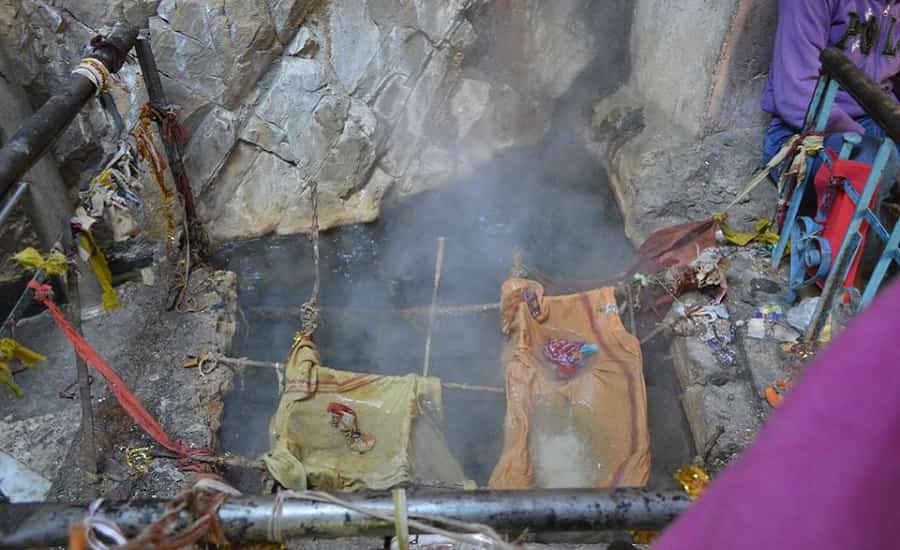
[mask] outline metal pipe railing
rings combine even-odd
[[[662,529],[689,508],[691,502],[686,494],[677,492],[659,492],[635,489],[600,490],[594,489],[559,489],[552,490],[492,491],[488,490],[462,491],[410,490],[407,497],[407,510],[410,515],[451,518],[462,522],[486,525],[501,534],[516,535],[526,531],[533,533],[578,532],[624,529]],[[359,513],[336,504],[298,499],[286,499],[278,509],[274,496],[228,498],[217,512],[223,532],[229,543],[274,542],[272,532],[279,532],[284,539],[308,537],[335,538],[354,536],[379,537],[392,535],[395,528],[393,524]],[[70,525],[82,523],[87,513],[87,504],[42,503],[0,504],[0,548],[23,548],[67,545]],[[104,503],[100,512],[117,524],[126,536],[134,537],[145,527],[159,519],[166,509],[166,500],[152,500],[124,503]],[[334,495],[358,507],[394,515],[394,501],[390,491]],[[179,520],[183,525],[191,519],[183,513]]]
[[[0,338],[7,337],[11,334],[13,328],[32,302],[34,295],[34,291],[27,286],[0,327]],[[38,283],[43,284],[47,278],[44,270],[37,270],[31,278]]]
[[[0,202],[0,226],[2,226],[7,220],[26,193],[28,189],[28,183],[24,181],[19,181],[13,188],[7,197]]]
[[[44,155],[56,139],[67,127],[87,102],[96,93],[96,85],[89,79],[80,75],[72,75],[65,91],[51,97],[26,121],[0,150],[0,197],[4,196],[11,187],[26,174],[31,167]],[[92,40],[92,51],[86,56],[101,61],[111,73],[118,72],[125,60],[127,53],[134,45],[138,32],[137,27],[123,27],[119,26],[107,39],[99,37]]]
[[[896,142],[900,143],[900,105],[895,97],[890,96],[874,81],[870,78],[851,60],[840,50],[832,46],[823,50],[820,56],[823,71],[837,81],[841,88],[846,91],[887,134]]]

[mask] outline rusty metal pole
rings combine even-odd
[[[46,153],[57,138],[67,127],[96,91],[96,87],[89,79],[79,75],[72,75],[66,88],[63,92],[52,97],[35,113],[27,120],[0,150],[0,198]],[[109,37],[95,37],[91,42],[92,50],[87,56],[101,62],[112,73],[117,72],[125,62],[126,56],[136,40],[138,29],[134,27],[118,26]]]
[[[66,252],[73,249],[69,223],[74,209],[67,187],[52,155],[43,155],[27,173],[27,183],[21,179],[7,194],[6,201],[0,200],[4,206],[0,214],[0,223],[4,222],[12,211],[6,212],[6,204],[15,207],[18,201],[22,203],[31,225],[43,250],[48,251],[59,243]],[[0,110],[0,128],[5,136],[10,136],[33,114],[26,92],[16,78],[15,66],[5,51],[0,47],[0,103],[5,109]],[[83,307],[90,308],[100,304],[100,288],[94,277],[82,277],[79,291]],[[87,264],[77,259],[81,271],[88,272]]]
[[[61,175],[51,156],[43,156],[27,171],[29,188],[25,196],[25,207],[32,226],[43,249],[48,250],[57,242],[61,243],[66,250],[70,250],[71,240],[69,228],[69,220],[72,214],[72,205]],[[5,136],[12,136],[16,131],[33,113],[25,91],[18,82],[15,72],[15,65],[4,50],[0,49],[0,102],[5,107],[0,115],[0,128]],[[8,195],[12,196],[16,188],[13,188]]]
[[[201,259],[205,259],[208,253],[208,244],[205,231],[196,211],[196,207],[194,198],[183,162],[183,153],[177,135],[170,139],[162,138],[172,176],[176,186],[182,198],[189,234],[184,238],[192,238],[191,246]],[[166,98],[161,79],[153,53],[148,28],[139,33],[135,46],[135,49],[147,91],[150,104],[163,113],[167,113],[171,106]],[[161,135],[165,137],[166,120],[156,120]]]
[[[870,78],[840,49],[830,46],[822,51],[820,57],[823,72],[834,78],[838,83],[894,141],[900,143],[900,106],[894,96],[884,91],[881,86]]]

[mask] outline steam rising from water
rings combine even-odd
[[[597,30],[599,47],[596,60],[557,104],[554,122],[544,141],[535,147],[509,151],[490,162],[476,166],[471,176],[410,200],[386,206],[379,221],[367,226],[345,227],[321,235],[323,325],[316,337],[326,364],[344,370],[390,374],[421,373],[427,318],[398,315],[396,309],[430,304],[437,237],[446,237],[446,248],[439,297],[440,305],[497,302],[501,283],[509,273],[514,246],[522,246],[526,263],[551,276],[578,279],[600,279],[621,271],[633,254],[623,232],[622,222],[603,171],[580,142],[581,128],[589,123],[591,103],[614,90],[628,74],[626,53],[631,3],[619,0],[608,2],[581,1],[584,16]],[[308,296],[312,275],[308,241],[302,237],[276,237],[231,245],[222,255],[226,267],[238,272],[241,283],[239,297],[242,316],[233,354],[275,361],[285,360],[297,322],[280,312],[299,306]],[[497,312],[464,317],[441,317],[435,328],[430,371],[445,381],[500,386],[504,385],[499,355],[502,343]],[[469,476],[484,484],[502,448],[503,400],[497,397],[446,391],[445,396],[445,429],[451,448]],[[267,450],[266,426],[277,402],[274,375],[253,371],[253,378],[228,398],[222,441],[224,449],[250,456]],[[474,22],[484,40],[478,47],[481,59],[473,61],[482,73],[505,60],[490,41],[503,14],[489,10]]]

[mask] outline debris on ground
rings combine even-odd
[[[713,295],[715,303],[720,303],[726,294],[728,286],[725,271],[727,267],[727,248],[713,247],[702,251],[693,262],[687,265],[679,265],[669,268],[665,273],[663,281],[667,289],[676,297],[681,295],[688,291],[715,288]]]
[[[765,392],[766,401],[773,408],[778,408],[781,404],[784,398],[784,396],[790,389],[792,385],[792,382],[783,380],[777,380],[773,386],[766,387]]]
[[[775,380],[792,378],[786,368],[788,353],[781,348],[784,340],[795,341],[798,335],[786,322],[784,297],[787,283],[784,275],[772,267],[770,250],[767,245],[751,244],[745,247],[729,246],[717,247],[711,257],[718,258],[728,291],[727,297],[716,304],[718,286],[709,287],[710,295],[696,290],[680,295],[665,323],[680,318],[674,325],[671,348],[676,372],[683,390],[682,401],[696,446],[709,470],[716,473],[751,442],[771,408],[767,405],[765,391]]]
[[[785,318],[783,308],[779,305],[766,305],[758,308],[754,312],[752,318],[747,321],[747,333],[750,338],[761,339],[773,339],[780,342],[789,343],[797,341],[800,335],[789,326],[785,325]]]
[[[805,332],[811,323],[812,319],[820,301],[819,296],[804,299],[796,305],[788,310],[786,317],[787,323],[799,331]]]
[[[682,487],[691,499],[697,499],[703,492],[711,482],[711,478],[704,468],[700,465],[692,464],[679,469],[675,473],[673,477],[682,485]]]
[[[124,412],[99,377],[92,386],[95,432],[102,475],[97,484],[79,469],[79,442],[80,406],[76,399],[60,399],[59,392],[75,379],[74,356],[71,345],[46,312],[20,321],[14,329],[16,340],[47,357],[45,364],[15,374],[16,382],[29,389],[27,400],[0,399],[0,450],[29,467],[51,486],[48,499],[77,502],[101,493],[115,499],[174,496],[185,477],[174,460],[154,460],[146,465],[146,476],[129,468],[127,450],[148,447],[151,441]],[[232,383],[236,370],[220,369],[201,377],[197,371],[180,368],[181,359],[197,347],[227,353],[236,324],[236,279],[233,273],[198,268],[195,276],[209,279],[210,285],[198,292],[198,301],[223,305],[189,316],[166,310],[166,290],[164,285],[147,286],[139,282],[128,282],[117,288],[124,307],[104,315],[84,320],[82,328],[86,340],[104,357],[152,415],[174,436],[204,447],[215,447],[223,408],[223,393]],[[159,277],[165,279],[166,262],[157,265]]]

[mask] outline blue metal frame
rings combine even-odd
[[[821,76],[818,82],[805,119],[804,132],[812,130],[819,132],[824,132],[827,126],[831,111],[839,89],[838,83],[834,80],[827,76]],[[773,266],[779,268],[796,220],[801,201],[798,199],[803,197],[807,186],[814,176],[812,172],[812,162],[807,162],[806,173],[795,188],[791,197],[786,197],[787,189],[782,190],[781,200],[790,199],[788,211],[786,215],[779,239],[773,251]],[[828,157],[823,151],[822,156]]]
[[[872,165],[872,169],[861,194],[856,192],[849,182],[844,181],[844,190],[855,206],[855,211],[825,282],[820,302],[806,337],[807,342],[817,339],[838,295],[844,295],[840,290],[863,240],[860,229],[864,221],[868,223],[870,233],[886,244],[860,299],[860,308],[866,307],[873,299],[884,279],[890,266],[894,263],[900,264],[900,222],[889,235],[879,218],[877,213],[868,208],[896,151],[896,143],[887,137],[882,140]],[[817,84],[804,123],[804,132],[810,131],[825,132],[839,87],[838,82],[827,75],[822,75]],[[813,179],[812,162],[808,162],[805,175],[799,180],[791,195],[788,209],[778,242],[773,251],[772,263],[776,268],[780,266],[789,242],[799,234],[797,216],[802,197]],[[855,147],[861,143],[862,137],[857,134],[845,134],[840,156],[841,160],[850,158]],[[832,159],[826,150],[818,155],[823,162],[830,163]],[[782,190],[782,200],[786,199],[786,190]]]
[[[827,319],[833,309],[839,295],[844,297],[843,284],[862,243],[860,231],[862,223],[874,217],[875,224],[869,224],[875,227],[881,227],[873,232],[880,238],[886,232],[875,214],[868,208],[892,156],[896,154],[896,144],[889,138],[885,138],[881,144],[872,165],[872,169],[861,195],[857,197],[855,192],[848,194],[855,203],[855,211],[847,230],[846,234],[824,286],[819,303],[805,337],[806,342],[817,341]],[[900,223],[898,223],[884,249],[877,265],[876,270],[871,277],[860,300],[859,309],[865,308],[869,304],[880,287],[889,265],[893,261],[898,261],[898,245],[900,245]],[[845,191],[848,186],[845,182]]]
[[[862,222],[874,216],[877,225],[881,226],[876,214],[869,209],[869,205],[877,189],[894,148],[893,141],[886,137],[880,148],[872,165],[872,169],[861,196],[857,196],[854,201],[856,208],[846,233],[844,240],[836,257],[835,266],[840,268],[833,270],[829,275],[829,279],[835,278],[840,282],[844,281],[862,240],[860,230]],[[850,261],[840,262],[845,254],[849,254]],[[880,231],[875,230],[876,234],[885,233],[883,226]],[[865,306],[867,301],[863,300],[861,305]],[[870,287],[874,281],[874,279],[869,282]],[[850,186],[845,183],[845,190]],[[855,198],[851,195],[851,200]]]

